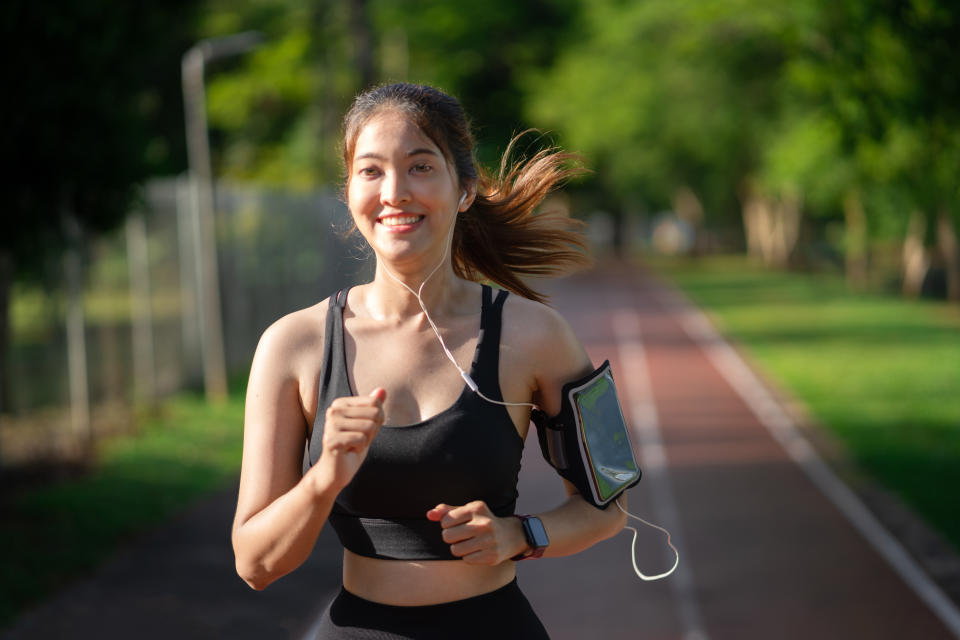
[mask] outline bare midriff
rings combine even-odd
[[[514,562],[507,561],[495,566],[471,565],[459,560],[432,560],[426,561],[390,560],[360,556],[345,549],[343,567],[343,582],[346,590],[362,598],[378,603],[401,606],[421,606],[455,601],[491,592],[511,582],[515,576]]]

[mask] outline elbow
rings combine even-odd
[[[236,570],[238,575],[248,586],[257,591],[262,591],[276,579],[269,575],[265,568],[256,563],[246,562],[237,557],[236,562]]]
[[[238,575],[248,586],[257,591],[262,591],[278,577],[271,574],[268,568],[261,559],[246,553],[240,544],[239,535],[235,532],[233,539],[235,562],[235,569]]]

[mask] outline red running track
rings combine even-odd
[[[649,583],[636,579],[630,566],[630,534],[626,532],[574,557],[520,564],[520,583],[555,640],[594,638],[820,639],[944,639],[956,637],[813,483],[773,437],[710,358],[701,341],[695,341],[683,327],[684,303],[669,289],[641,269],[620,266],[551,283],[553,302],[581,339],[596,364],[610,358],[625,407],[653,425],[653,440],[639,433],[636,446],[656,448],[659,435],[665,460],[661,468],[638,452],[646,475],[629,494],[630,512],[671,527],[682,554],[679,571],[662,581]],[[529,439],[524,460],[520,508],[526,512],[542,510],[560,500],[559,481],[539,456],[535,441]],[[661,533],[642,530],[637,553],[641,570],[651,575],[670,567],[672,557]],[[650,428],[634,422],[633,427],[649,433]]]

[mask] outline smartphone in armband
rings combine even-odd
[[[635,458],[627,426],[618,398],[609,361],[605,361],[601,367],[583,378],[567,383],[562,390],[562,408],[558,415],[550,417],[538,409],[532,410],[531,419],[537,428],[541,450],[547,462],[557,470],[560,475],[576,486],[582,496],[598,508],[606,508],[612,500],[640,481],[641,470]]]

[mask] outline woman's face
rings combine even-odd
[[[361,129],[356,141],[353,160],[348,175],[347,201],[352,216],[359,230],[380,257],[394,262],[429,261],[424,266],[432,266],[440,259],[462,195],[454,169],[446,160],[439,147],[416,126],[400,113],[388,111],[374,117]],[[470,204],[464,200],[464,207]]]

